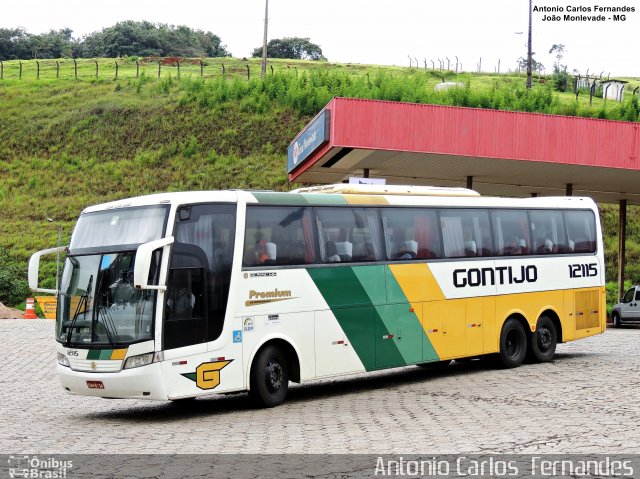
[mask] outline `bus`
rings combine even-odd
[[[504,367],[513,368],[524,362],[551,362],[558,344],[602,333],[605,329],[604,249],[597,206],[591,199],[579,197],[509,198],[485,197],[469,189],[416,186],[341,184],[301,188],[291,192],[243,191],[176,192],[138,197],[85,208],[78,220],[66,252],[59,291],[43,290],[58,295],[56,324],[57,372],[63,388],[72,394],[114,398],[180,400],[208,394],[248,392],[258,405],[270,407],[284,402],[290,383],[412,365],[447,365],[453,360],[491,356]],[[61,251],[54,248],[33,254],[29,264],[29,286],[37,291],[40,256]]]

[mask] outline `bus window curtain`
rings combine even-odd
[[[431,256],[429,247],[430,243],[430,233],[427,218],[419,216],[415,218],[415,238],[418,243],[418,247],[417,258],[428,258]]]
[[[312,225],[309,214],[305,214],[302,219],[303,231],[304,238],[305,242],[305,263],[309,264],[314,262],[314,242]]]

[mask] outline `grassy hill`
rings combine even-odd
[[[66,243],[79,212],[90,204],[159,191],[230,188],[262,188],[285,190],[291,188],[286,177],[286,146],[304,124],[334,96],[345,96],[563,114],[638,121],[639,109],[637,99],[620,104],[595,98],[590,107],[587,95],[557,94],[546,84],[536,82],[531,92],[524,89],[524,76],[459,74],[412,68],[330,64],[325,62],[272,61],[265,80],[259,78],[259,60],[225,59],[205,59],[202,72],[199,63],[180,65],[162,63],[159,79],[157,62],[143,62],[136,68],[135,60],[98,59],[98,78],[94,61],[78,60],[78,80],[71,60],[60,60],[59,79],[54,61],[41,61],[39,80],[35,61],[22,62],[22,80],[19,76],[19,62],[4,62],[0,91],[0,248],[4,249],[5,262],[17,263],[24,272],[29,254],[57,242],[57,225],[45,221],[49,217],[62,224]],[[604,207],[603,214],[607,235],[608,277],[614,280],[617,213],[615,207]],[[637,242],[640,216],[635,208],[630,209],[630,278],[640,281],[640,247]],[[464,82],[468,87],[434,93],[434,85],[443,80]],[[45,264],[45,274],[53,272],[54,264]],[[640,84],[639,80],[630,79],[632,89]],[[118,61],[118,80],[114,73]]]

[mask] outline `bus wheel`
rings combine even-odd
[[[613,312],[612,315],[612,319],[613,327],[618,328],[621,326],[620,316],[618,312]]]
[[[536,332],[531,335],[528,354],[531,360],[538,362],[548,362],[552,360],[555,354],[557,342],[557,332],[552,320],[546,316],[541,316],[537,323]]]
[[[513,368],[522,364],[526,355],[527,349],[527,339],[525,330],[521,323],[516,318],[510,318],[504,324],[501,332],[500,341],[500,351],[498,355],[501,364],[507,368]]]
[[[252,365],[250,376],[250,395],[257,404],[262,407],[273,407],[282,403],[287,395],[289,379],[288,368],[286,358],[280,349],[273,345],[268,345],[259,352]]]

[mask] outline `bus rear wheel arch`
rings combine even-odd
[[[514,368],[520,366],[523,362],[526,356],[528,343],[527,336],[527,332],[520,318],[513,316],[507,319],[503,325],[500,336],[500,346],[498,356],[499,363],[506,368]]]

